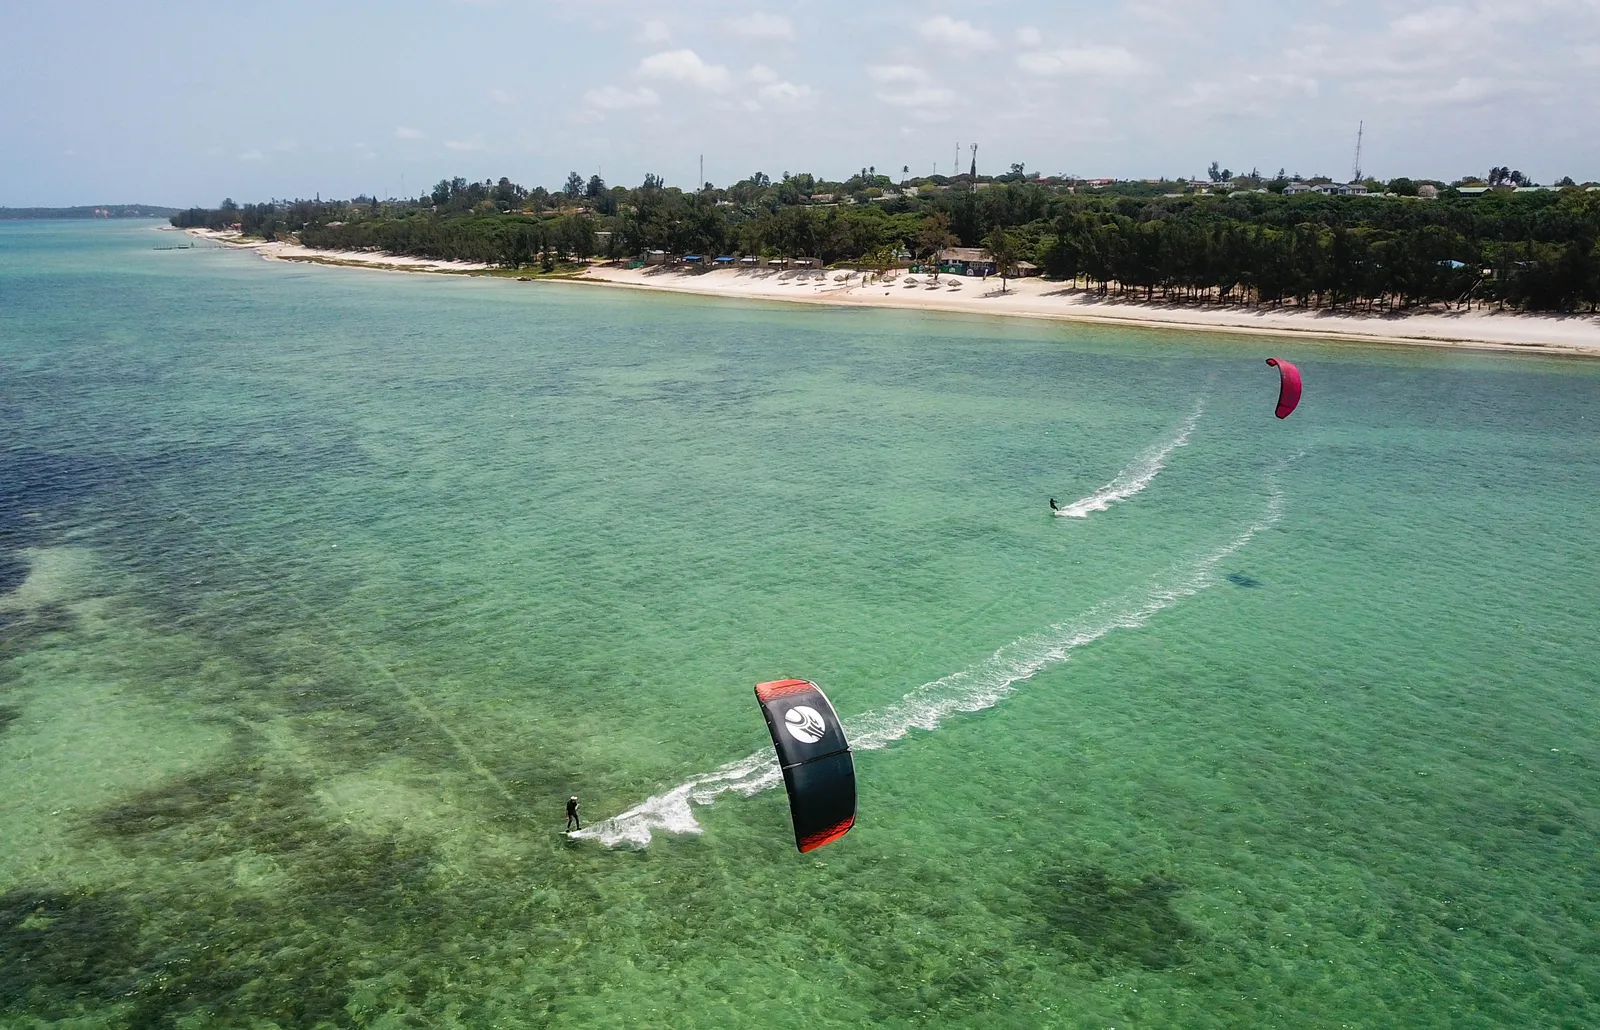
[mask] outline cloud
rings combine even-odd
[[[877,93],[877,98],[888,105],[925,110],[932,106],[947,106],[956,100],[956,92],[951,89],[932,85],[930,75],[924,70],[910,64],[868,66],[867,72],[872,79],[887,86],[899,88]],[[924,114],[919,113],[918,117],[929,120]]]
[[[1141,64],[1126,48],[1091,46],[1021,54],[1016,61],[1019,68],[1032,74],[1045,77],[1084,75],[1127,75],[1143,70]]]
[[[1023,27],[1016,30],[1015,37],[1018,43],[1024,46],[1037,48],[1042,45],[1043,41],[1042,35],[1038,29],[1031,27]]]
[[[997,45],[995,38],[987,31],[974,27],[970,22],[953,19],[946,15],[939,15],[918,25],[917,31],[924,39],[956,50],[975,51],[994,49]]]
[[[927,80],[927,74],[921,69],[914,66],[901,64],[902,65],[885,65],[869,66],[867,70],[870,77],[878,82],[887,84],[902,83],[919,83]]]
[[[502,89],[496,88],[490,90],[488,94],[490,99],[496,103],[502,105],[508,105],[512,103],[514,98],[510,93]]]
[[[396,138],[403,140],[421,140],[426,139],[426,134],[417,129],[404,126],[396,127],[394,134]]]
[[[637,75],[680,82],[706,89],[720,89],[728,82],[729,74],[724,66],[707,64],[691,48],[658,53],[645,58],[638,64]]]
[[[258,149],[252,149],[238,155],[238,160],[243,162],[248,161],[259,161],[263,159],[263,153]]]
[[[443,145],[450,150],[460,152],[468,152],[487,151],[487,146],[479,140],[462,141],[456,140],[448,140]]]
[[[957,99],[954,90],[942,87],[922,86],[891,93],[878,93],[878,99],[895,106],[918,108],[936,105],[949,105]]]
[[[794,26],[786,16],[757,12],[741,17],[729,19],[725,24],[730,31],[738,35],[755,39],[793,39],[795,35]]]
[[[616,111],[654,106],[660,104],[660,97],[655,91],[647,87],[641,87],[635,90],[627,90],[614,85],[608,85],[597,89],[589,90],[584,95],[584,102],[594,108],[606,111]]]
[[[765,65],[758,64],[751,67],[746,74],[747,80],[758,83],[769,83],[777,81],[779,77],[778,73]]]
[[[784,103],[795,103],[809,99],[814,91],[807,85],[796,85],[788,81],[779,81],[762,86],[758,94],[764,99]]]
[[[663,44],[671,41],[671,29],[663,20],[652,19],[643,22],[634,36],[634,41],[650,44]]]

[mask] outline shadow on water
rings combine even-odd
[[[4,734],[12,722],[19,718],[21,714],[21,710],[14,706],[4,705],[0,705],[0,734]]]
[[[1261,581],[1243,572],[1234,572],[1227,575],[1226,579],[1231,583],[1237,586],[1245,588],[1255,588],[1263,585]]]
[[[1184,887],[1159,873],[1122,880],[1097,867],[1047,870],[1031,892],[1053,944],[1079,961],[1087,962],[1103,975],[1118,966],[1136,966],[1155,971],[1166,970],[1188,962],[1190,947],[1197,942],[1201,932],[1173,907]]]

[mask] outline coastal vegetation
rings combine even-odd
[[[988,178],[936,176],[897,184],[868,167],[843,182],[823,182],[808,174],[753,175],[729,187],[683,191],[650,174],[638,188],[609,187],[597,176],[570,175],[561,190],[527,189],[508,180],[443,180],[426,196],[405,200],[294,201],[188,210],[171,218],[180,227],[231,228],[264,239],[295,238],[310,248],[375,251],[543,270],[592,258],[632,260],[646,253],[819,258],[823,263],[882,268],[935,256],[948,246],[987,247],[1010,276],[1027,260],[1048,276],[1109,294],[1150,301],[1373,309],[1475,303],[1530,310],[1595,310],[1600,304],[1600,192],[1574,185],[1539,190],[1517,189],[1501,167],[1491,172],[1491,188],[1442,186],[1404,179],[1362,184],[1367,195],[1342,196],[1289,189],[1292,180],[1215,171],[1209,188],[1182,182],[1090,183],[1036,178],[1014,164],[1009,174]]]

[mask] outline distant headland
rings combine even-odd
[[[138,219],[169,218],[178,213],[179,209],[161,206],[138,204],[111,204],[53,208],[49,207],[0,207],[0,220],[116,219],[133,218]]]

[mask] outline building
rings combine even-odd
[[[1284,190],[1285,195],[1297,195],[1313,191],[1314,187],[1309,184],[1299,181],[1295,181],[1287,184]]]
[[[1439,193],[1438,187],[1432,184],[1424,183],[1418,187],[1418,198],[1426,200],[1434,200],[1438,199]]]
[[[940,272],[970,276],[978,276],[994,274],[996,270],[994,259],[987,249],[979,248],[957,247],[941,250],[935,257]]]

